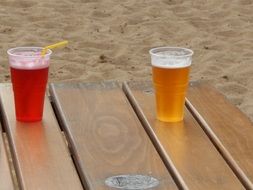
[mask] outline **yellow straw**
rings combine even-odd
[[[42,57],[46,54],[47,50],[50,49],[59,48],[64,46],[68,44],[68,41],[66,40],[61,42],[60,42],[47,46],[42,49],[41,53]]]

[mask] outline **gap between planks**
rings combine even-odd
[[[6,133],[4,132],[2,132],[3,141],[5,150],[7,155],[8,164],[10,168],[11,176],[15,190],[20,190],[18,183],[16,172],[14,166],[12,157],[9,144],[8,138]]]
[[[60,119],[60,114],[55,105],[54,99],[52,95],[51,95],[53,92],[50,93],[50,88],[48,87],[47,95],[49,99],[53,111],[59,127],[62,133],[63,139],[64,137],[64,142],[65,142],[68,149],[69,153],[71,156],[72,161],[77,172],[79,178],[82,184],[84,190],[87,189],[89,189],[89,185],[83,182],[81,174],[80,169],[78,166],[78,161],[76,157],[75,158],[74,150],[71,145],[71,138],[68,137],[68,133],[64,131],[64,126],[63,128],[64,123],[65,122]]]
[[[53,100],[53,97],[49,94],[51,93],[47,92],[47,95],[49,99],[52,109],[55,115],[55,117],[57,121],[59,127],[62,133],[62,136],[67,147],[73,163],[76,170],[79,178],[81,182],[84,189],[84,190],[87,189],[87,185],[82,183],[81,177],[79,171],[79,169],[76,163],[77,163],[76,158],[75,158],[71,144],[69,141],[69,139],[65,131],[64,130],[63,123],[61,122],[64,122],[60,119],[59,114],[57,111],[55,104]]]
[[[253,185],[252,183],[239,166],[233,158],[229,152],[223,145],[219,139],[212,130],[211,128],[205,120],[187,98],[186,99],[186,106],[187,108],[192,114],[195,119],[199,124],[210,140],[223,158],[241,182],[246,189],[253,189]]]
[[[131,91],[127,83],[128,82],[124,82],[122,86],[122,89],[133,109],[140,121],[142,125],[146,132],[161,158],[172,177],[179,189],[186,190],[190,189],[188,187],[179,173],[173,163],[169,156],[166,154],[164,153],[166,152],[161,145],[155,134],[155,133],[147,120],[138,103]]]

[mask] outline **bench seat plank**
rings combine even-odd
[[[7,190],[13,190],[14,188],[14,184],[11,175],[11,173],[7,158],[6,149],[5,150],[2,134],[3,136],[1,129],[1,124],[0,127],[0,189]]]
[[[170,157],[180,175],[181,175],[188,188],[193,190],[214,189],[228,189],[233,190],[244,189],[243,185],[240,182],[215,148],[204,132],[186,108],[185,111],[185,118],[183,122],[171,123],[159,122],[155,117],[155,100],[151,82],[132,82],[124,84],[124,89],[128,97],[147,130],[157,147],[157,148],[166,161],[166,157]]]
[[[251,121],[237,108],[233,105],[220,93],[213,87],[205,83],[193,82],[190,86],[188,96],[188,106],[193,112],[202,124],[204,129],[232,168],[248,189],[253,189],[253,126]]]
[[[7,84],[1,84],[0,89],[1,106],[3,115],[4,123],[10,144],[10,149],[12,153],[15,168],[17,175],[18,181],[22,189],[34,190],[35,189],[59,190],[66,189],[83,189],[81,182],[76,171],[69,152],[63,138],[49,101],[47,97],[45,100],[44,115],[42,122],[25,123],[16,121],[12,89],[11,85]]]
[[[60,84],[55,83],[50,85],[50,93],[63,127],[66,132],[67,138],[70,143],[77,166],[81,177],[86,185],[87,189],[92,189],[97,190],[110,188],[106,186],[105,181],[108,177],[127,174],[133,175],[137,174],[144,175],[149,175],[159,180],[160,184],[155,189],[178,189],[174,182],[140,123],[123,92],[117,83],[111,83],[80,83]]]

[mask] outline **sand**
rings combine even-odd
[[[253,50],[253,18],[252,11],[253,5],[251,0],[194,0],[190,1],[184,0],[52,0],[0,0],[0,82],[10,82],[10,77],[6,52],[8,48],[19,46],[43,46],[63,40],[69,40],[69,46],[60,50],[55,50],[52,58],[50,72],[50,82],[59,81],[82,81],[86,82],[112,80],[124,81],[129,80],[151,80],[150,58],[148,52],[150,48],[160,46],[180,46],[193,49],[195,53],[191,73],[191,80],[209,81],[223,93],[233,104],[237,106],[253,121]]]

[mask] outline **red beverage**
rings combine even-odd
[[[42,119],[43,113],[44,101],[45,93],[48,77],[48,67],[44,68],[36,69],[32,69],[28,70],[24,69],[18,69],[11,67],[11,78],[13,86],[14,96],[15,101],[16,119],[20,121],[29,121],[27,122],[39,121]]]

